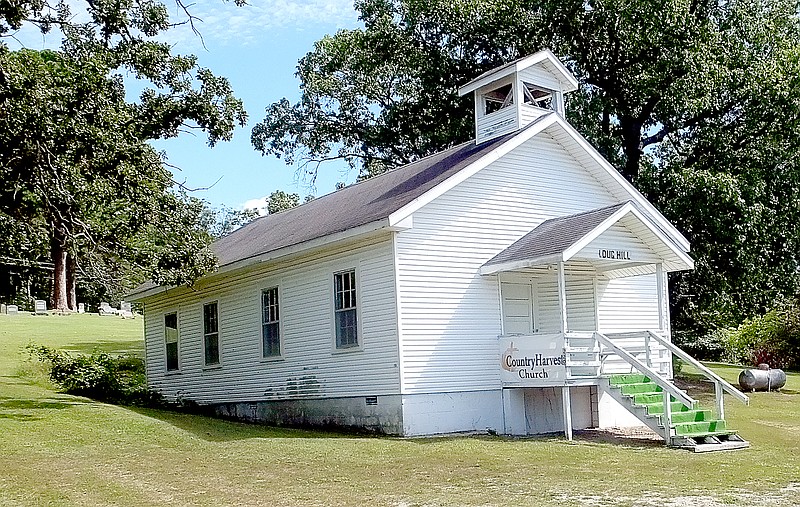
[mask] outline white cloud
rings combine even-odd
[[[236,7],[232,1],[208,0],[191,6],[191,13],[199,19],[194,25],[207,43],[246,45],[269,36],[270,30],[285,29],[295,29],[299,31],[313,27],[329,27],[333,30],[355,24],[357,15],[353,8],[352,0],[252,0],[244,7]],[[163,35],[163,40],[175,44],[180,44],[181,50],[201,48],[201,42],[187,24],[176,28]],[[184,19],[186,15],[181,11],[174,11],[170,13],[175,22]]]
[[[242,206],[243,209],[256,209],[260,216],[268,215],[267,204],[268,197],[266,196],[261,198],[246,200]]]

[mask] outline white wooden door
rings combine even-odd
[[[503,314],[503,330],[505,335],[514,334],[532,334],[535,328],[534,319],[533,289],[531,284],[517,283],[504,283],[501,284],[501,290]]]

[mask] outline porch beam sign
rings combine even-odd
[[[498,343],[500,355],[500,363],[501,381],[503,385],[509,387],[542,386],[561,386],[566,384],[566,357],[564,345],[564,335],[560,333],[547,334],[504,336],[499,338]]]
[[[598,250],[598,258],[604,260],[623,260],[628,261],[632,260],[631,257],[631,252],[627,250],[609,249],[602,248]]]

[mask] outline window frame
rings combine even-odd
[[[175,374],[181,372],[181,362],[182,364],[180,349],[181,345],[180,326],[180,317],[179,312],[177,309],[168,311],[162,313],[161,320],[163,328],[164,345],[165,361],[164,366],[166,374]],[[169,369],[169,361],[168,357],[169,353],[167,347],[170,342],[167,342],[167,338],[166,334],[167,332],[166,317],[175,314],[176,336],[175,340],[177,351],[177,367],[173,369]]]
[[[214,369],[221,368],[222,364],[220,320],[220,309],[219,300],[210,300],[201,304],[201,321],[203,352],[203,369]],[[211,305],[215,305],[216,309],[216,332],[206,333],[206,321],[205,308]],[[208,363],[206,351],[207,347],[207,337],[216,334],[217,346],[217,363]]]
[[[346,353],[363,350],[363,338],[361,308],[361,281],[360,271],[356,266],[332,272],[329,281],[329,285],[331,297],[331,312],[332,348],[334,353]],[[355,308],[356,324],[356,344],[340,345],[337,333],[337,313],[342,310],[336,310],[337,302],[336,279],[337,275],[347,274],[352,272],[355,280],[353,288],[355,292]]]
[[[260,338],[260,360],[264,362],[278,361],[284,359],[284,342],[283,321],[281,313],[282,309],[282,291],[280,285],[274,285],[263,288],[259,291],[260,323],[260,330],[259,334]],[[265,355],[264,325],[273,323],[277,323],[278,335],[278,353],[273,355]],[[277,321],[264,322],[264,296],[266,292],[276,290]]]

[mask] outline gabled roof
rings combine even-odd
[[[606,220],[623,207],[627,203],[620,203],[615,205],[577,214],[547,220],[491,259],[484,266],[495,266],[509,263],[530,262],[536,263],[543,259],[550,259],[561,256],[566,250],[599,226]]]
[[[638,210],[632,200],[622,203],[572,215],[555,218],[543,222],[527,234],[485,263],[481,268],[481,274],[490,274],[568,261],[575,257],[580,258],[582,250],[625,217],[630,216],[643,227],[638,227],[640,239],[654,247],[659,254],[667,271],[683,270],[693,268],[693,260],[665,236],[652,220]]]
[[[221,267],[242,260],[337,233],[382,221],[388,222],[388,217],[394,212],[413,201],[494,149],[514,134],[509,134],[480,145],[470,142],[464,143],[420,160],[315,199],[302,205],[279,213],[258,218],[214,243],[212,247]]]
[[[459,95],[464,96],[494,81],[536,65],[542,66],[562,84],[562,91],[567,92],[578,90],[579,82],[560,60],[548,49],[544,49],[532,55],[526,56],[485,72],[465,85],[459,88]]]
[[[592,161],[592,167],[613,184],[627,198],[634,200],[673,242],[688,251],[688,241],[576,131],[556,113],[548,113],[521,129],[480,144],[470,141],[321,197],[284,212],[259,218],[214,243],[212,249],[218,259],[220,273],[326,244],[373,231],[400,227],[414,212],[530,139],[546,130],[568,139]],[[132,300],[142,299],[163,290],[152,284],[144,284],[127,297]]]

